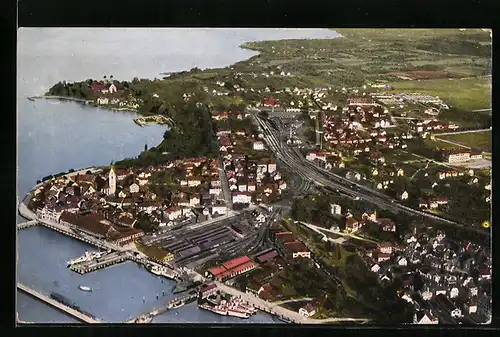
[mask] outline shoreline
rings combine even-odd
[[[86,105],[90,105],[94,107],[101,108],[108,110],[115,111],[119,111],[132,112],[136,113],[140,115],[139,111],[137,109],[127,108],[123,108],[109,107],[105,105],[100,105],[96,104],[93,100],[88,100],[77,98],[66,96],[61,96],[41,95],[43,96],[38,95],[36,96],[28,96],[27,98],[30,100],[42,99],[47,100],[51,100],[66,101],[80,103]]]

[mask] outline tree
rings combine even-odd
[[[134,77],[132,81],[132,84],[136,85],[140,82],[139,81],[138,77]]]

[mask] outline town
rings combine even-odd
[[[77,83],[59,83],[49,90],[47,98],[64,97],[114,109],[135,109],[145,116],[135,121],[141,126],[153,121],[168,126],[162,143],[141,153],[137,158],[128,158],[100,168],[62,173],[40,179],[25,203],[36,221],[70,229],[106,243],[111,250],[134,253],[131,258],[144,262],[152,272],[187,284],[186,289],[196,288],[199,308],[219,314],[248,318],[258,309],[277,315],[285,321],[298,323],[469,324],[488,323],[491,318],[491,250],[489,244],[491,208],[491,124],[475,125],[452,114],[454,103],[419,90],[397,90],[390,82],[370,81],[347,88],[327,85],[295,86],[300,75],[279,65],[261,72],[240,68],[207,73],[198,69],[169,75],[165,80],[187,79],[164,91],[159,80],[116,81],[113,76]],[[404,81],[421,81],[410,72],[386,74]],[[153,314],[146,314],[133,322],[147,320]],[[83,265],[81,273],[95,270]],[[117,264],[127,258],[112,257]]]

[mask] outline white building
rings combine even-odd
[[[139,191],[139,185],[135,183],[133,183],[130,187],[130,189],[129,187],[131,193],[138,193]]]
[[[264,150],[264,143],[261,141],[257,141],[253,143],[253,150],[259,150],[257,151]]]
[[[407,191],[403,191],[405,192],[401,193],[400,198],[402,200],[407,200],[409,196]]]
[[[46,205],[43,209],[37,209],[36,214],[38,218],[42,220],[46,220],[55,222],[59,222],[60,217],[62,213],[63,212],[57,212],[56,210],[48,208]]]
[[[375,273],[378,273],[380,270],[380,266],[378,264],[374,264],[371,268],[371,271]]]
[[[97,103],[101,105],[105,105],[109,104],[109,99],[105,97],[101,97],[97,99]]]
[[[248,192],[235,192],[234,194],[233,192],[232,199],[233,203],[250,203],[251,201],[252,194]]]
[[[209,189],[209,194],[215,195],[219,195],[222,191],[223,190],[219,187],[213,187]]]
[[[462,162],[470,160],[470,152],[463,152],[461,153],[455,153],[449,154],[447,159],[448,163],[455,163]]]
[[[341,206],[336,204],[332,204],[330,205],[331,207],[331,214],[335,214],[340,215],[341,213]]]
[[[416,324],[426,324],[424,325],[431,324],[438,324],[439,322],[437,318],[430,312],[429,311],[425,311],[425,312],[415,314],[414,317],[413,323]]]
[[[212,215],[218,214],[221,215],[225,215],[227,213],[227,209],[226,206],[220,205],[216,205],[212,206]]]
[[[178,218],[182,215],[182,210],[179,208],[170,208],[165,211],[165,215],[167,216],[169,220],[174,220]]]

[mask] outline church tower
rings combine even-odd
[[[111,169],[109,173],[109,190],[108,195],[110,195],[115,194],[116,190],[116,174],[113,166]]]

